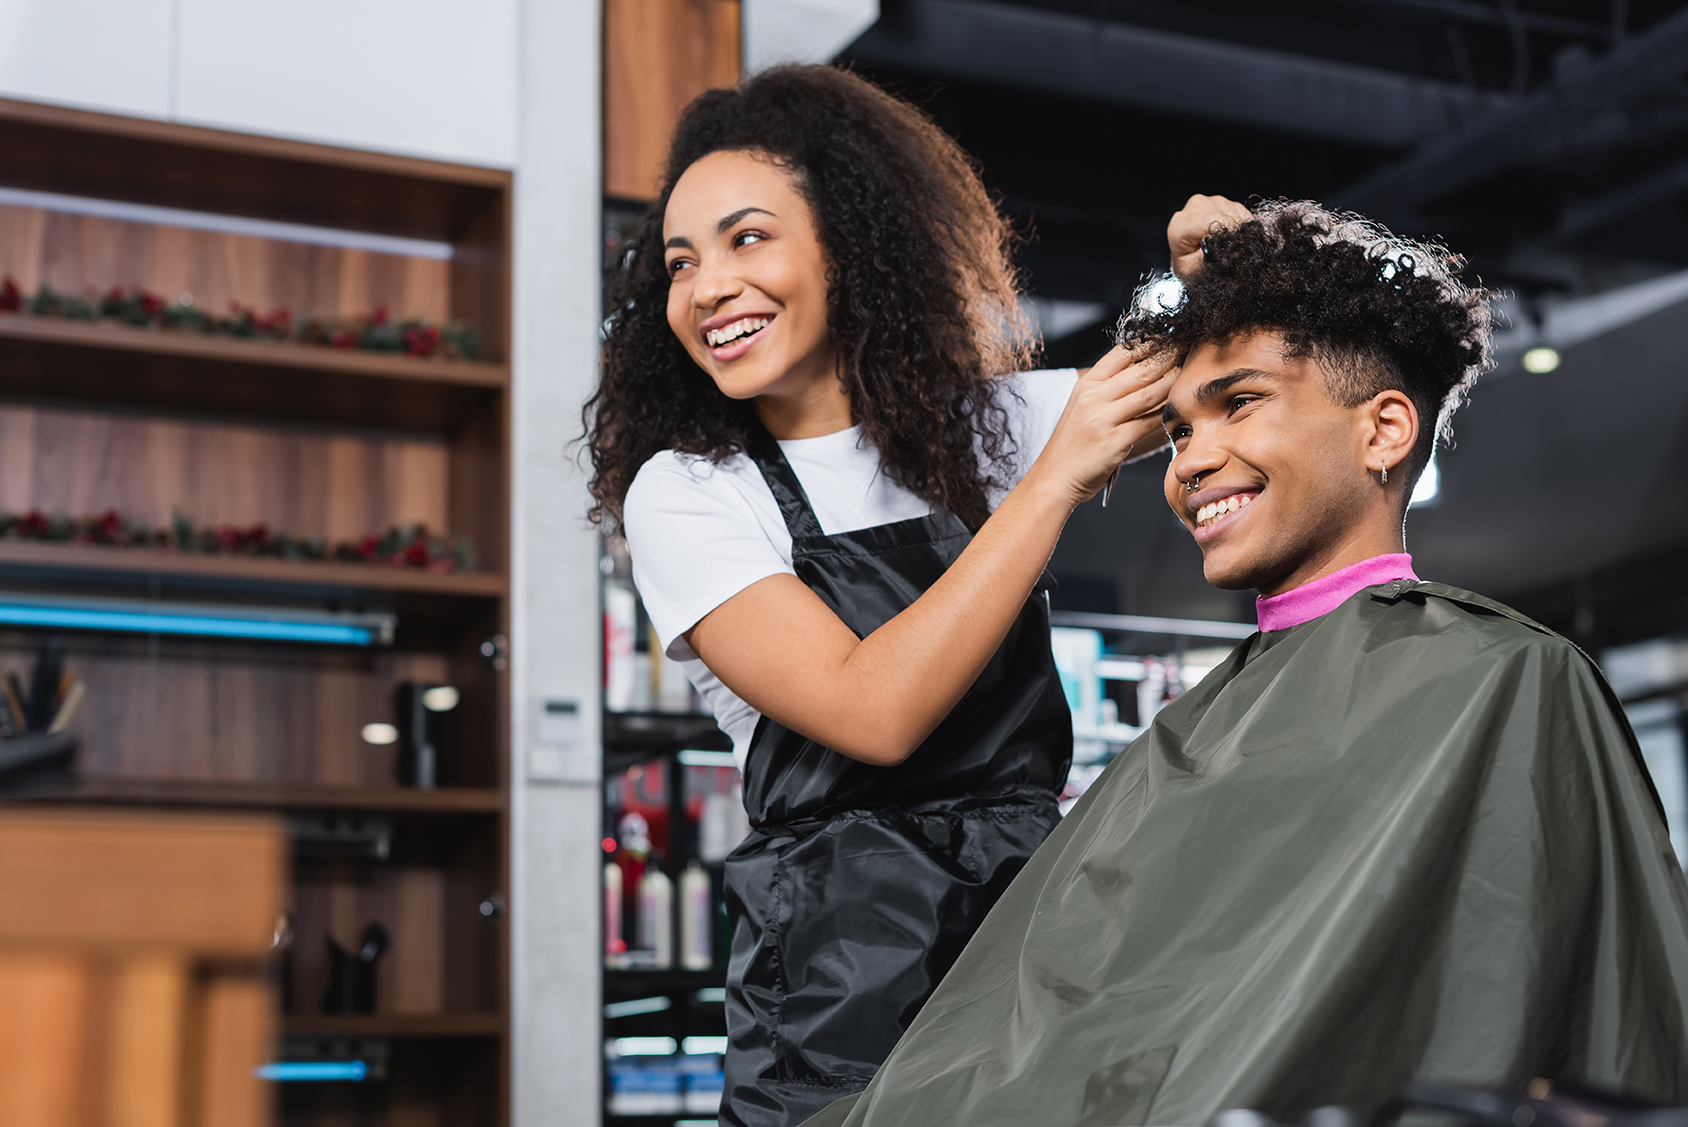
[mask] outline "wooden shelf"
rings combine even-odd
[[[120,352],[147,353],[182,359],[207,359],[223,363],[339,373],[421,383],[433,383],[498,389],[508,384],[507,366],[483,361],[421,358],[398,354],[297,343],[202,335],[189,331],[150,329],[106,321],[86,322],[19,314],[0,316],[0,341],[39,341]]]
[[[102,574],[141,575],[252,584],[270,584],[303,590],[320,589],[325,593],[358,591],[411,593],[487,599],[501,597],[507,590],[503,575],[481,572],[441,573],[379,565],[189,554],[149,549],[127,549],[93,545],[0,539],[0,569],[50,569],[55,578],[95,578]]]
[[[70,790],[51,796],[55,802],[283,810],[351,810],[409,815],[452,815],[495,814],[502,811],[501,792],[490,788],[443,788],[424,790],[394,787],[350,787],[305,783],[174,780],[108,777],[80,778]]]
[[[0,151],[6,152],[6,181],[11,186],[398,235],[454,241],[486,209],[500,204],[511,183],[510,172],[71,109],[0,98]]]
[[[283,1015],[282,1031],[285,1035],[298,1036],[439,1039],[491,1038],[503,1034],[502,1017],[496,1013],[453,1013],[449,1014],[359,1014],[355,1015],[305,1014]]]
[[[491,362],[436,360],[298,344],[199,336],[191,333],[6,314],[0,316],[0,395],[54,401],[124,405],[137,408],[344,424],[446,434],[508,385],[508,366]]]

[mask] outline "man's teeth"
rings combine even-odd
[[[771,318],[745,318],[726,326],[706,332],[706,339],[711,347],[719,347],[764,328],[770,323]]]
[[[1198,526],[1204,526],[1221,516],[1236,511],[1252,502],[1252,494],[1237,494],[1203,506],[1197,511],[1196,518]]]

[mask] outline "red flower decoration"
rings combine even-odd
[[[16,281],[9,274],[0,283],[0,312],[19,312],[22,307],[22,293]]]
[[[124,523],[122,517],[114,508],[107,508],[95,521],[89,529],[92,539],[98,543],[118,543],[122,538]]]
[[[19,537],[37,539],[47,539],[50,534],[50,526],[46,515],[38,509],[31,509],[20,519],[16,527]]]
[[[405,351],[410,355],[418,357],[428,357],[440,346],[441,334],[438,328],[430,326],[407,328],[403,334]]]

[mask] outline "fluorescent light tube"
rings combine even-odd
[[[608,1003],[603,1006],[605,1018],[615,1018],[666,1011],[672,1007],[672,1000],[665,996],[659,996]]]
[[[640,1056],[671,1056],[677,1051],[678,1045],[674,1038],[661,1036],[615,1038],[610,1044],[610,1056],[615,1057]]]
[[[363,1081],[368,1075],[367,1065],[361,1060],[346,1061],[301,1061],[275,1062],[263,1065],[255,1070],[255,1075],[262,1079],[284,1082],[303,1081]]]
[[[12,595],[0,599],[0,624],[61,629],[71,629],[363,646],[391,644],[397,620],[391,614],[337,614],[248,607],[128,602],[87,598],[50,599]]]

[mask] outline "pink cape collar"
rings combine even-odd
[[[1263,632],[1283,630],[1312,620],[1333,610],[1362,589],[1400,578],[1419,580],[1413,570],[1410,553],[1395,553],[1373,557],[1278,595],[1256,600],[1259,629]]]

